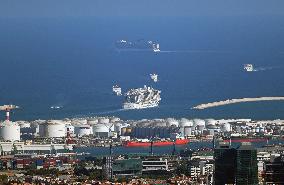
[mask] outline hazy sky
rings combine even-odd
[[[0,0],[0,17],[43,17],[88,16],[220,16],[243,15],[284,15],[284,0],[23,0]]]

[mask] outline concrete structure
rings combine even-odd
[[[7,120],[3,122],[2,122],[0,126],[0,138],[5,141],[20,141],[20,126],[16,123],[15,123]]]

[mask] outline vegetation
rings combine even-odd
[[[59,174],[59,170],[57,169],[45,169],[41,168],[43,169],[31,169],[27,170],[26,174],[24,175],[34,175],[49,176],[56,176],[56,178]]]

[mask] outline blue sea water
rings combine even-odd
[[[284,119],[284,102],[267,102],[245,103],[212,108],[200,111],[189,109],[198,104],[234,98],[268,96],[284,96],[284,26],[283,17],[278,16],[264,17],[245,16],[225,17],[218,16],[206,17],[194,17],[102,17],[36,18],[0,18],[0,65],[1,69],[0,88],[0,104],[12,103],[22,107],[12,113],[13,119],[52,119],[72,117],[115,115],[125,119],[160,118],[172,117],[205,118],[241,118],[264,119]],[[123,98],[114,96],[111,89],[114,84],[119,84],[125,93],[126,89],[150,85],[162,91],[161,95],[162,100],[158,108],[139,110],[121,110]],[[143,51],[129,51],[117,52],[114,47],[114,42],[120,39],[136,40],[141,39],[159,41],[162,52],[158,53]],[[262,70],[251,73],[243,72],[244,63],[253,63],[255,67]],[[154,72],[159,74],[159,81],[156,85],[150,81],[149,74]],[[63,109],[53,110],[49,106],[63,106]]]

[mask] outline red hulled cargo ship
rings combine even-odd
[[[123,143],[123,146],[128,147],[150,147],[152,142],[153,144],[153,146],[167,146],[175,144],[176,145],[185,145],[189,143],[189,139],[178,139],[174,141],[166,141],[168,140],[163,141],[159,140],[155,141],[127,141]]]

